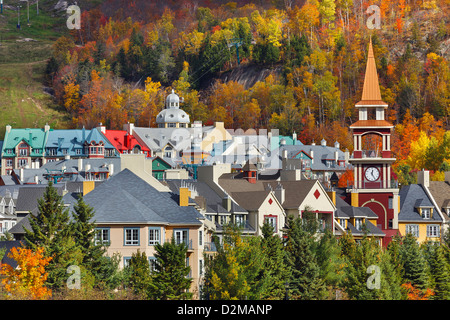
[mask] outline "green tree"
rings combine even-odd
[[[152,289],[152,277],[150,271],[149,261],[145,253],[146,252],[142,252],[138,249],[136,253],[133,253],[125,271],[128,280],[127,282],[134,292],[136,294],[144,298],[148,298],[150,293]]]
[[[261,228],[263,237],[261,241],[262,253],[266,256],[264,268],[267,272],[268,288],[266,293],[260,298],[265,299],[269,298],[276,299],[280,299],[285,296],[286,284],[291,275],[291,271],[288,265],[287,266],[286,253],[282,240],[278,235],[274,233],[273,227],[266,221]]]
[[[287,222],[286,241],[285,248],[288,254],[287,262],[293,272],[289,284],[290,294],[295,298],[306,300],[321,299],[326,289],[324,281],[320,276],[320,270],[316,255],[313,250],[314,240],[314,233],[309,230],[317,230],[317,228],[311,228],[312,224],[304,221],[298,217],[288,216]]]
[[[410,233],[403,237],[403,241],[399,252],[404,272],[403,277],[403,283],[409,282],[417,288],[424,290],[429,287],[429,279],[428,266],[423,254],[423,253],[418,244],[415,237]]]
[[[25,234],[25,244],[27,248],[35,250],[39,247],[43,247],[45,256],[53,258],[47,268],[49,274],[47,281],[48,285],[54,288],[61,288],[68,277],[66,270],[69,265],[81,265],[82,255],[73,238],[73,231],[69,222],[69,209],[65,208],[62,200],[62,196],[58,195],[57,189],[53,185],[50,180],[42,198],[38,200],[38,210],[37,215],[29,214],[30,231],[24,226]]]
[[[80,249],[83,256],[82,264],[95,278],[96,287],[105,285],[109,287],[113,285],[110,280],[114,279],[117,270],[110,258],[105,256],[106,250],[105,244],[100,242],[96,243],[95,238],[96,232],[96,223],[93,219],[95,214],[93,208],[85,203],[81,195],[74,206],[74,210],[72,213],[73,219],[72,223],[74,240],[76,244]]]
[[[438,300],[450,300],[450,273],[449,264],[446,258],[446,251],[448,248],[443,245],[437,245],[431,244],[432,248],[429,257],[428,261],[430,270],[430,276],[434,291],[433,299]]]
[[[191,267],[186,265],[187,245],[181,241],[180,245],[176,243],[174,238],[169,242],[165,242],[163,245],[159,244],[155,245],[156,254],[155,252],[156,263],[155,264],[154,282],[149,296],[155,299],[166,300],[189,299],[192,297],[192,292],[188,292],[191,286],[192,278],[188,277],[191,271]]]

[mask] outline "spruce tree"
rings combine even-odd
[[[135,294],[140,295],[145,298],[149,298],[151,291],[152,278],[151,276],[149,262],[145,252],[142,252],[138,249],[136,253],[132,253],[132,255],[128,265],[125,270],[127,281],[130,287],[131,287]]]
[[[403,242],[400,248],[400,257],[402,262],[402,266],[404,271],[403,278],[404,283],[410,282],[414,286],[419,289],[424,290],[428,288],[429,286],[428,265],[418,244],[415,237],[409,233],[403,237]]]
[[[53,257],[46,269],[48,272],[47,285],[53,288],[61,288],[69,276],[66,271],[68,266],[73,265],[80,265],[82,257],[80,250],[76,247],[69,221],[69,210],[65,208],[62,200],[62,196],[58,195],[57,189],[53,185],[50,180],[42,198],[38,200],[38,210],[37,215],[29,214],[29,220],[31,231],[24,227],[25,235],[25,247],[35,250],[39,247],[44,248],[44,253],[46,257]]]
[[[95,278],[96,286],[109,285],[110,279],[113,278],[116,271],[112,266],[109,258],[105,256],[106,251],[105,244],[95,242],[96,224],[93,219],[95,214],[93,208],[85,203],[81,195],[74,206],[72,214],[73,218],[72,225],[75,242],[81,251],[83,258],[83,267],[91,273]]]
[[[280,299],[286,296],[286,285],[289,280],[291,273],[290,269],[286,262],[286,252],[281,238],[273,233],[273,227],[267,222],[265,222],[262,227],[262,239],[261,244],[262,248],[262,252],[266,257],[263,269],[267,271],[266,276],[269,283],[267,291],[261,298],[262,299],[270,298],[275,299]]]
[[[156,260],[154,278],[154,286],[151,291],[150,295],[155,299],[162,300],[189,299],[192,297],[192,293],[188,291],[191,285],[192,279],[188,277],[191,270],[190,266],[186,266],[186,262],[187,246],[183,242],[179,244],[176,243],[174,237],[170,242],[166,242],[162,245],[157,243],[155,246],[156,253],[155,254]]]
[[[322,298],[326,288],[323,280],[320,276],[320,270],[313,250],[314,234],[306,231],[303,222],[301,218],[294,218],[288,215],[286,241],[287,261],[292,270],[292,274],[289,285],[290,293],[293,297],[304,300],[312,300]]]
[[[430,273],[432,280],[434,289],[434,293],[433,300],[450,300],[450,268],[445,256],[445,248],[441,245],[434,249],[430,260]]]

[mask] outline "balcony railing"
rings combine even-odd
[[[359,181],[348,181],[347,184],[347,189],[381,189],[386,188],[391,189],[395,189],[399,188],[398,180],[391,180],[387,183],[386,187],[383,186],[384,182],[380,180],[381,181],[376,181],[372,182],[363,180],[363,181],[357,180]]]
[[[204,251],[209,252],[217,252],[217,250],[216,246],[214,242],[205,242],[204,245]]]
[[[180,241],[179,240],[175,240],[176,245],[177,244],[181,244],[180,243],[184,242],[187,247],[188,250],[193,250],[193,244],[192,239],[188,240],[189,239],[184,239]],[[168,239],[165,240],[165,241],[170,243],[173,240],[170,238]]]

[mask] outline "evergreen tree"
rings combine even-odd
[[[428,266],[421,250],[415,238],[412,234],[408,233],[403,238],[403,242],[400,248],[400,255],[404,272],[403,277],[403,283],[409,282],[415,287],[423,290],[427,289],[429,285]]]
[[[280,299],[284,297],[287,289],[286,285],[291,275],[291,271],[286,262],[286,252],[284,249],[283,243],[281,239],[278,235],[274,235],[273,227],[267,222],[265,222],[262,227],[262,233],[263,237],[261,242],[262,252],[266,257],[265,263],[263,268],[267,271],[268,283],[269,281],[267,293],[261,297],[262,299],[271,298]]]
[[[286,238],[286,244],[285,248],[288,254],[287,257],[288,264],[291,268],[292,274],[289,285],[291,295],[299,299],[306,300],[320,299],[323,295],[325,290],[325,285],[323,280],[320,276],[320,271],[315,254],[313,250],[314,234],[305,230],[305,225],[301,218],[294,218],[288,215]]]
[[[187,247],[185,243],[176,244],[174,237],[170,242],[166,242],[162,245],[158,244],[154,246],[156,251],[155,255],[156,259],[154,279],[154,285],[151,289],[150,296],[155,299],[167,300],[182,299],[189,299],[192,297],[192,293],[188,291],[191,285],[192,279],[188,277],[191,270],[190,266],[186,266],[186,261]]]
[[[110,258],[105,257],[106,249],[103,243],[95,243],[96,223],[92,220],[95,213],[92,207],[91,207],[85,203],[81,195],[74,206],[72,228],[75,242],[82,252],[83,258],[83,267],[91,273],[95,278],[96,286],[109,285],[109,279],[112,279],[117,271],[111,263]]]
[[[340,253],[341,251],[338,242],[336,238],[328,228],[324,234],[319,241],[315,250],[317,256],[317,260],[320,268],[320,277],[324,280],[326,285],[331,291],[335,290],[340,287],[343,280],[344,274],[344,267],[343,269],[344,260]]]
[[[38,211],[36,216],[32,214],[29,215],[30,231],[24,226],[25,234],[25,247],[35,250],[39,247],[44,248],[44,253],[46,257],[53,257],[47,268],[48,273],[47,284],[54,288],[59,288],[63,286],[68,276],[66,270],[69,265],[80,265],[82,258],[81,251],[78,249],[72,236],[72,230],[69,221],[69,210],[65,208],[62,198],[54,187],[50,180],[42,198],[38,200]]]
[[[450,271],[448,261],[446,260],[445,253],[446,248],[442,244],[432,250],[429,262],[430,270],[430,275],[433,283],[434,293],[433,299],[438,300],[450,300]]]
[[[145,252],[142,252],[138,249],[136,253],[133,253],[130,260],[125,272],[126,272],[128,283],[133,290],[135,294],[141,295],[143,297],[148,298],[151,291],[152,278],[151,276],[149,262]]]

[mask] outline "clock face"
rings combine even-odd
[[[366,169],[365,174],[365,178],[369,181],[375,181],[379,178],[380,174],[379,170],[375,167],[370,167]]]

